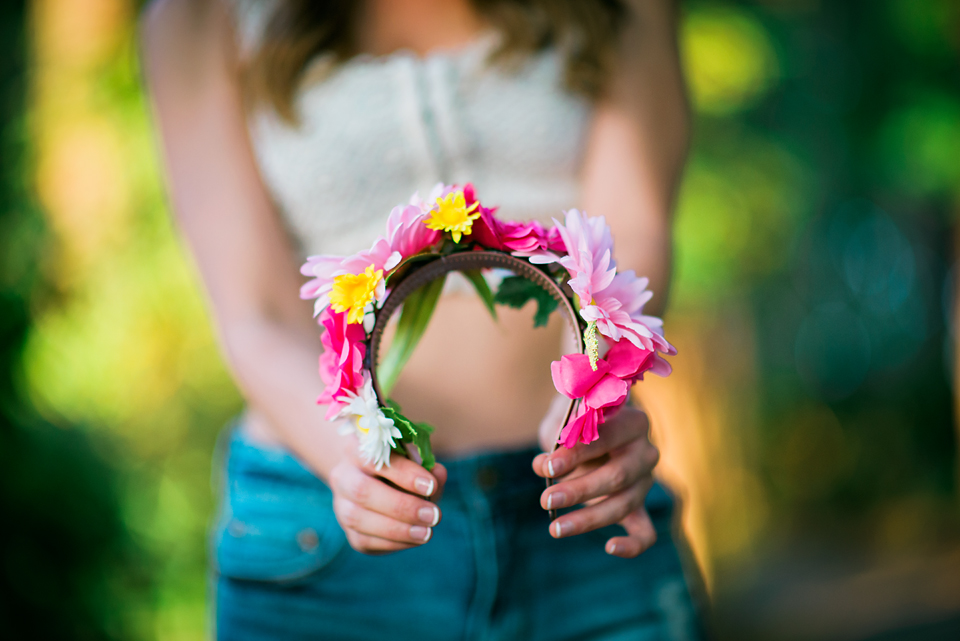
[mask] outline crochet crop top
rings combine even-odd
[[[359,55],[333,68],[319,80],[310,82],[311,71],[325,60],[314,60],[294,101],[301,122],[292,126],[267,107],[257,109],[249,117],[252,145],[266,185],[303,254],[350,254],[368,246],[383,230],[391,207],[407,201],[415,190],[425,196],[437,182],[460,184],[472,181],[486,204],[499,205],[499,215],[505,219],[546,221],[579,204],[579,176],[591,103],[562,87],[562,59],[554,49],[531,56],[519,68],[508,71],[485,62],[498,38],[490,33],[463,48],[420,56],[405,50],[386,56]],[[272,2],[233,0],[241,52],[254,48]]]

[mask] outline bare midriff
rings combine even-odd
[[[564,321],[555,312],[546,327],[534,328],[535,304],[529,303],[521,310],[497,306],[498,320],[494,321],[480,299],[472,293],[451,293],[443,296],[418,347],[402,372],[391,395],[411,420],[428,423],[436,428],[431,443],[439,456],[458,457],[480,452],[512,450],[536,444],[540,424],[556,394],[550,374],[550,362],[559,358]],[[279,445],[278,431],[256,412],[250,411],[246,428],[251,437],[266,444]],[[318,421],[322,420],[324,409],[317,407]],[[389,341],[385,339],[383,350],[387,350]]]
[[[546,327],[533,329],[534,304],[530,303],[521,310],[497,306],[498,321],[494,321],[482,303],[475,295],[447,295],[442,299],[420,344],[398,381],[393,396],[412,420],[425,421],[437,428],[431,440],[438,453],[453,456],[488,450],[512,449],[536,443],[539,425],[556,393],[550,374],[550,362],[559,358],[563,322],[555,312]]]

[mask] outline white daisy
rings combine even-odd
[[[392,419],[387,418],[382,412],[372,387],[372,380],[367,376],[358,394],[349,393],[336,399],[345,405],[337,417],[352,419],[340,428],[340,434],[355,434],[359,441],[361,458],[367,463],[373,463],[378,472],[385,464],[389,467],[391,450],[396,444],[395,439],[400,439],[402,435]]]

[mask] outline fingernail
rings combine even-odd
[[[433,479],[421,477],[415,479],[414,485],[418,492],[428,497],[432,495],[434,491],[435,484]]]
[[[554,534],[556,538],[560,538],[565,535],[570,533],[573,527],[572,523],[568,521],[556,521],[554,524]]]
[[[551,510],[555,507],[562,507],[566,500],[565,494],[561,491],[557,491],[548,495],[547,502],[547,510]]]
[[[612,555],[616,554],[617,550],[617,544],[612,542],[611,542],[607,544],[606,548],[606,552],[611,555]]]
[[[409,532],[411,538],[425,543],[432,537],[432,528],[420,526],[412,526]]]
[[[430,525],[431,527],[437,525],[440,516],[438,506],[430,506],[428,507],[423,507],[418,510],[418,517],[421,521]]]
[[[562,473],[564,469],[565,465],[562,460],[558,460],[554,461],[552,459],[547,462],[548,475],[553,478]]]

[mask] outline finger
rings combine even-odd
[[[448,472],[443,464],[436,463],[431,471],[437,482],[437,488],[433,494],[429,497],[432,501],[437,502],[442,498],[443,492],[448,476]]]
[[[353,549],[359,552],[370,555],[380,555],[403,550],[409,549],[414,546],[369,536],[353,531],[346,531],[347,539]]]
[[[339,523],[344,530],[351,530],[361,534],[390,541],[412,545],[419,545],[428,542],[432,535],[432,528],[422,525],[411,525],[388,517],[360,506],[342,497],[336,497],[334,501],[334,510]]]
[[[639,483],[592,505],[584,507],[561,516],[552,522],[550,526],[550,534],[556,538],[562,538],[595,530],[618,522],[625,518],[629,513],[641,506],[653,480],[644,480]]]
[[[358,459],[355,463],[370,475],[377,476],[388,480],[400,488],[412,493],[426,497],[433,497],[440,485],[438,477],[410,459],[402,456],[392,454],[390,458],[390,464],[382,467],[379,471],[371,464]],[[443,467],[438,465],[435,469]]]
[[[649,428],[649,421],[645,413],[635,408],[625,407],[607,420],[600,431],[600,437],[595,441],[587,445],[580,443],[569,449],[561,447],[545,457],[541,462],[540,475],[549,478],[558,478],[585,462],[610,452],[629,442],[642,439],[646,440]]]
[[[331,473],[330,480],[336,495],[345,498],[366,509],[408,524],[432,527],[438,523],[441,517],[441,513],[437,505],[426,500],[390,486],[380,479],[366,474],[363,470],[352,465],[346,465],[335,468]]]
[[[656,543],[657,537],[656,531],[648,513],[643,507],[627,515],[620,523],[627,531],[628,535],[609,539],[605,546],[605,551],[609,554],[623,558],[633,558],[650,548]]]
[[[652,469],[647,465],[647,461],[640,451],[641,442],[636,442],[636,446],[622,448],[602,466],[583,475],[569,480],[565,478],[542,493],[541,504],[544,509],[552,510],[574,506],[599,497],[618,493],[628,487],[635,485],[640,478],[651,473]]]

